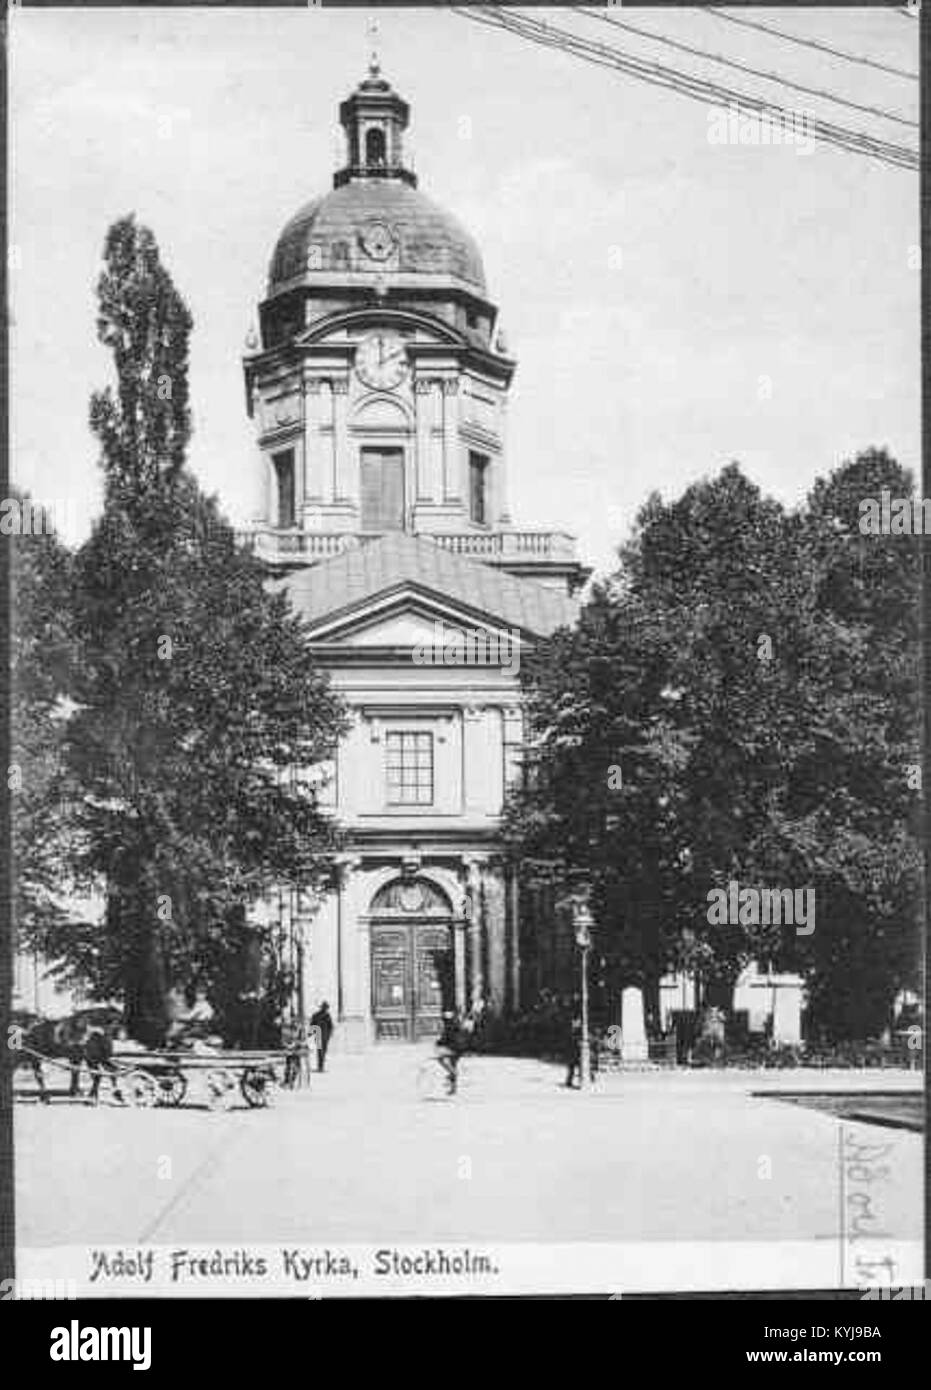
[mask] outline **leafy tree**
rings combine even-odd
[[[617,981],[651,985],[668,968],[684,968],[699,976],[707,1003],[729,1005],[736,977],[752,961],[804,973],[814,1015],[836,1036],[878,1030],[898,987],[917,979],[915,794],[907,789],[906,766],[917,763],[916,564],[914,537],[861,537],[858,503],[887,486],[895,497],[911,495],[910,479],[886,455],[872,450],[815,486],[805,507],[791,514],[759,492],[733,464],[670,503],[650,497],[611,582],[596,589],[575,627],[542,643],[523,671],[530,741],[528,781],[510,800],[505,823],[518,855],[545,860],[555,879],[589,878],[602,943],[618,964]],[[743,887],[814,888],[817,920],[812,936],[760,922],[708,923],[708,892],[735,879]]]
[[[81,786],[79,871],[89,883],[105,883],[106,919],[60,940],[62,955],[104,996],[124,998],[130,1029],[144,1041],[156,1043],[165,1035],[168,990],[204,987],[221,1008],[229,1005],[228,980],[243,972],[243,955],[272,956],[272,929],[247,926],[248,910],[275,885],[307,890],[326,881],[338,835],[306,770],[329,756],[344,727],[344,710],[311,656],[304,627],[280,592],[271,592],[262,566],[239,546],[213,499],[204,497],[183,465],[189,436],[188,371],[189,313],[162,263],[152,234],[127,217],[110,228],[99,286],[99,337],[113,352],[118,384],[92,398],[91,425],[100,442],[105,484],[105,510],[75,560],[77,631],[83,654],[68,745],[69,764]]]
[[[679,853],[675,789],[676,769],[686,755],[664,700],[664,665],[658,658],[661,633],[648,609],[620,601],[611,585],[596,587],[575,628],[558,632],[534,652],[521,668],[528,745],[523,783],[510,796],[505,811],[505,834],[523,865],[522,877],[549,879],[554,896],[576,889],[580,877],[587,881],[599,925],[598,954],[606,959],[606,986],[615,996],[625,983],[639,983],[655,1005],[659,978],[674,960],[680,881],[688,868]]]
[[[807,737],[794,762],[788,792],[789,815],[780,847],[792,858],[803,862],[817,886],[817,928],[801,945],[799,963],[808,981],[812,1022],[834,1036],[853,1037],[878,1033],[888,1023],[890,1002],[901,987],[919,988],[921,862],[918,836],[919,792],[907,771],[920,763],[918,633],[919,538],[912,534],[862,534],[860,502],[887,489],[893,498],[914,498],[912,477],[884,451],[871,449],[814,484],[801,517],[802,537],[820,639],[816,655],[806,668],[808,706]]]
[[[70,631],[70,555],[54,531],[54,517],[27,495],[14,494],[10,499],[22,504],[19,517],[30,521],[11,535],[11,735],[12,761],[8,776],[12,810],[11,820],[17,938],[19,948],[43,951],[49,932],[60,930],[67,919],[62,894],[67,879],[69,838],[68,789],[62,756],[72,670],[75,653]]]

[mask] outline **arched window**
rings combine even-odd
[[[365,140],[366,160],[366,165],[384,167],[386,163],[386,149],[384,132],[376,127],[367,131]]]

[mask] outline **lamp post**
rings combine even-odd
[[[591,1062],[589,1028],[588,961],[592,943],[591,934],[592,916],[586,903],[573,903],[573,921],[576,943],[581,951],[581,1028],[580,1051],[580,1089],[584,1091],[591,1087]]]

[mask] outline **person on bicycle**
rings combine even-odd
[[[457,1014],[453,1011],[445,1011],[442,1016],[442,1028],[436,1044],[438,1060],[445,1073],[447,1094],[452,1095],[456,1093],[458,1076],[458,1066],[460,1057],[464,1049],[464,1039]]]

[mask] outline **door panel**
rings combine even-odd
[[[377,1038],[406,1039],[410,1036],[411,998],[408,933],[404,931],[386,931],[375,928],[372,939],[372,996]]]
[[[441,1029],[443,1008],[452,1006],[452,978],[453,974],[451,932],[448,928],[434,924],[408,923],[402,926],[374,924],[372,928],[372,1006],[377,1040],[415,1040],[437,1036]]]
[[[428,1037],[438,1035],[441,1029],[444,1004],[445,973],[450,954],[449,931],[442,929],[420,927],[416,929],[416,947],[414,984],[414,1037]]]

